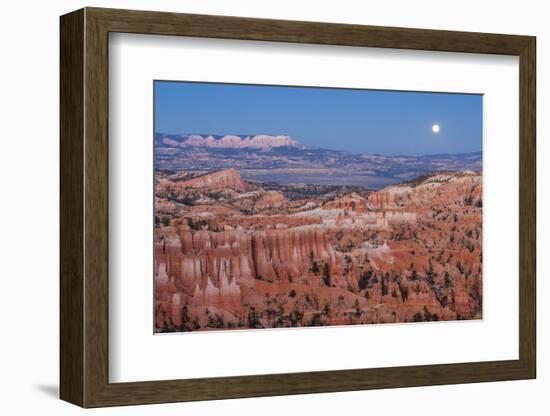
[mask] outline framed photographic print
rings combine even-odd
[[[84,407],[91,407],[524,379],[536,377],[535,288],[535,37],[105,9],[85,8],[61,17],[61,398]]]

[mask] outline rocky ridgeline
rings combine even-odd
[[[443,169],[457,172],[466,170],[479,171],[482,167],[482,152],[459,154],[448,154],[413,156],[386,156],[351,152],[303,145],[295,138],[285,135],[258,134],[254,135],[173,134],[156,133],[154,139],[155,166],[159,169],[175,171],[209,171],[233,168],[246,172],[246,178],[263,182],[270,181],[280,184],[292,184],[295,178],[302,178],[309,184],[344,184],[379,189]]]
[[[254,207],[255,211],[260,211],[268,209],[280,208],[284,206],[288,203],[288,199],[280,192],[276,191],[269,191],[264,194],[255,202]]]
[[[223,148],[238,149],[249,148],[265,150],[283,146],[294,147],[298,147],[299,143],[288,136],[284,135],[262,135],[264,134],[249,136],[225,135],[220,137],[216,137],[212,135],[205,135],[193,134],[186,136],[178,137],[179,141],[173,138],[167,137],[162,137],[162,143],[169,146],[190,147]]]
[[[201,189],[209,191],[216,191],[226,189],[232,189],[238,191],[246,191],[247,185],[238,172],[234,169],[229,168],[198,176],[188,180],[175,182],[164,180],[159,183],[158,188],[162,191],[170,193],[179,193],[188,189]]]
[[[433,206],[467,206],[476,205],[481,207],[482,203],[482,178],[480,174],[471,172],[459,173],[439,174],[429,177],[418,183],[409,185],[407,184],[389,187],[381,191],[374,193],[368,197],[368,205],[373,208],[385,209],[406,206],[422,207]]]
[[[282,135],[275,136],[269,135],[259,135],[242,137],[233,135],[226,135],[219,139],[215,139],[211,136],[205,137],[198,135],[192,135],[184,143],[189,146],[200,146],[224,148],[253,148],[266,150],[277,147],[288,146],[294,147],[299,143],[288,136]]]

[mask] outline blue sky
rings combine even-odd
[[[462,153],[482,151],[482,95],[317,88],[155,81],[155,131],[165,133],[241,134],[280,134],[289,135],[303,144],[358,153],[374,153],[388,155],[417,155],[443,153]],[[440,131],[436,134],[431,131],[434,124],[440,125]]]

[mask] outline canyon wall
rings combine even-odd
[[[290,209],[290,201],[280,192],[258,190],[246,193],[247,184],[231,172],[223,172],[224,181],[204,176],[170,184],[186,189],[215,188],[219,186],[225,191],[216,204],[186,206],[178,203],[167,224],[160,223],[155,230],[155,272],[156,330],[161,332],[222,329],[255,328],[474,319],[482,318],[482,282],[481,175],[471,173],[438,175],[414,184],[391,187],[364,197],[354,193],[323,202],[313,199],[297,203],[305,210]],[[165,210],[173,207],[165,202],[157,205]]]

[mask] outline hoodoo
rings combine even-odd
[[[155,230],[157,331],[183,331],[213,328],[235,328],[405,322],[432,320],[475,319],[481,317],[482,271],[481,254],[482,234],[481,207],[482,183],[480,174],[469,172],[432,175],[412,183],[392,186],[377,192],[368,191],[350,192],[345,188],[335,193],[332,188],[293,186],[265,190],[266,184],[246,183],[235,169],[225,169],[186,179],[193,175],[184,172],[157,178],[157,212],[162,213]]]

